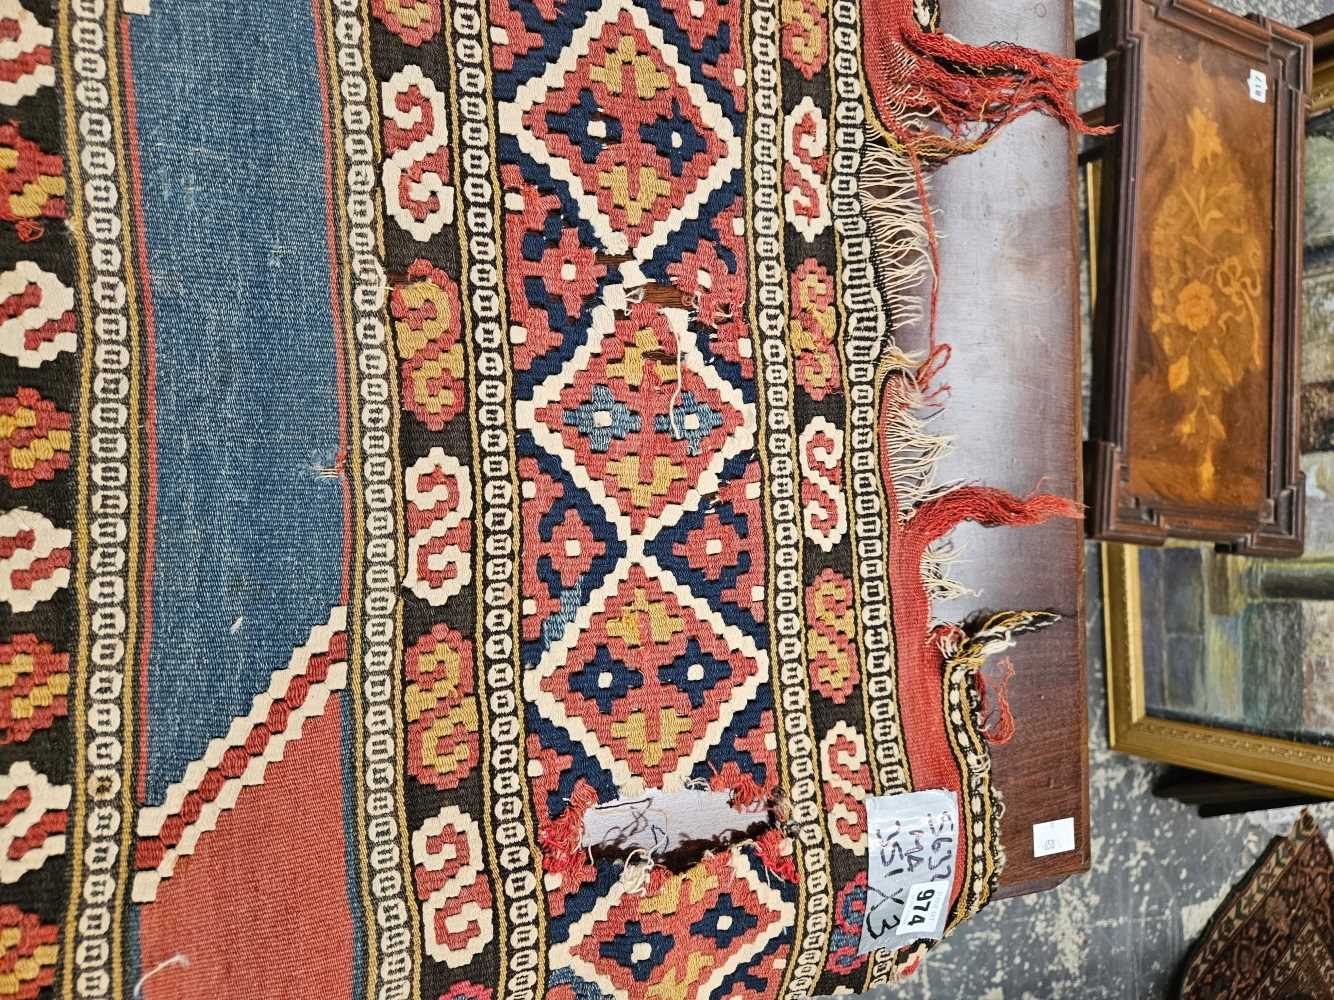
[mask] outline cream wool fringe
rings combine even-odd
[[[915,378],[922,358],[902,351],[893,340],[893,329],[923,323],[925,316],[923,289],[930,289],[938,278],[933,268],[929,239],[912,165],[905,155],[889,146],[879,131],[869,128],[859,175],[860,197],[871,233],[876,283],[888,310],[891,333],[882,363],[884,377],[897,378],[896,390],[905,397],[891,420],[882,443],[890,459],[899,520],[906,523],[922,503],[959,485],[958,481],[936,482],[935,471],[940,460],[953,449],[953,436],[929,433],[928,423],[935,412],[924,398]],[[974,592],[948,576],[949,567],[959,559],[959,550],[944,538],[928,547],[920,569],[929,595],[934,600],[951,600]]]

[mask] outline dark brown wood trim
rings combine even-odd
[[[1093,61],[1101,58],[1100,39],[1100,33],[1094,32],[1077,39],[1075,45],[1075,57],[1086,62]]]
[[[1098,273],[1094,328],[1094,374],[1089,436],[1085,456],[1089,535],[1102,540],[1158,545],[1168,537],[1213,541],[1225,550],[1261,555],[1294,555],[1302,551],[1304,489],[1298,454],[1299,275],[1301,255],[1301,168],[1307,93],[1311,77],[1310,37],[1261,17],[1246,20],[1196,0],[1109,0],[1104,6],[1099,45],[1108,63],[1106,121],[1118,128],[1103,144]],[[1276,153],[1272,286],[1269,462],[1266,495],[1259,510],[1177,505],[1131,492],[1126,457],[1138,272],[1141,236],[1136,230],[1136,205],[1145,81],[1142,43],[1147,18],[1159,19],[1269,67],[1275,81]]]

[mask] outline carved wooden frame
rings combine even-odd
[[[1301,169],[1306,107],[1311,75],[1310,37],[1262,18],[1242,19],[1197,0],[1107,0],[1099,40],[1108,68],[1106,121],[1118,127],[1103,144],[1099,241],[1094,326],[1094,375],[1085,465],[1089,536],[1100,540],[1158,544],[1168,537],[1213,541],[1224,550],[1260,555],[1294,555],[1303,550],[1304,488],[1298,453],[1298,390],[1302,182]],[[1128,483],[1129,384],[1133,367],[1138,264],[1136,213],[1137,176],[1141,161],[1139,122],[1145,85],[1141,44],[1145,19],[1152,17],[1236,51],[1271,69],[1276,113],[1274,208],[1268,458],[1264,500],[1259,510],[1169,503],[1131,493]]]
[[[1232,729],[1153,716],[1147,713],[1144,681],[1138,552],[1134,546],[1107,544],[1101,546],[1108,698],[1108,736],[1111,749],[1167,763],[1334,798],[1334,747],[1274,738]]]

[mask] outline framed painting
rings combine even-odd
[[[1180,765],[1334,798],[1334,90],[1325,103],[1314,100],[1306,131],[1302,305],[1300,466],[1304,474],[1306,552],[1300,559],[1240,558],[1197,544],[1170,542],[1162,547],[1104,544],[1102,569],[1108,678],[1110,743],[1112,748]],[[1315,80],[1334,80],[1334,18],[1307,28],[1316,38]]]
[[[1309,37],[1261,18],[1242,19],[1197,0],[1118,0],[1104,4],[1100,44],[1108,64],[1106,122],[1117,127],[1103,146],[1092,396],[1085,466],[1090,536],[1105,540],[1158,544],[1170,537],[1204,540],[1244,554],[1291,555],[1302,551],[1303,495],[1297,448],[1298,280],[1300,253],[1303,130],[1311,70]]]
[[[1164,762],[1334,798],[1334,655],[1334,559],[1327,560],[1323,571],[1330,574],[1323,601],[1291,596],[1292,579],[1265,577],[1277,560],[1239,560],[1198,545],[1154,547],[1108,544],[1102,547],[1106,654],[1108,666],[1109,743],[1112,749]]]

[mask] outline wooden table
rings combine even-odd
[[[1033,115],[1007,127],[985,149],[955,161],[934,174],[932,192],[941,239],[941,293],[938,335],[954,347],[947,378],[954,392],[932,429],[956,435],[955,451],[943,461],[940,479],[968,479],[1024,494],[1035,489],[1079,497],[1081,434],[1078,259],[1075,139],[1054,121]],[[1083,537],[1080,523],[1065,520],[1031,528],[986,530],[967,524],[953,535],[965,561],[955,566],[954,577],[981,594],[939,605],[943,617],[956,621],[981,608],[1053,609],[1064,617],[1055,627],[1022,638],[1010,655],[1017,670],[1008,690],[1017,728],[1012,742],[993,750],[995,780],[1005,800],[1002,837],[1007,858],[998,895],[1015,895],[1050,888],[1089,867],[1087,723],[1083,617]],[[980,0],[942,5],[943,29],[970,43],[1006,40],[1066,54],[1073,52],[1072,6],[1057,0]],[[1034,859],[1032,825],[1066,817],[1074,818],[1076,846],[1073,852]],[[899,333],[903,346],[914,347],[912,335]]]

